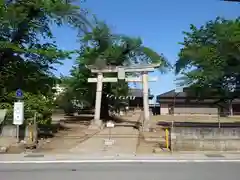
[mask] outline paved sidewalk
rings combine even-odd
[[[120,123],[115,125],[115,127],[111,129],[111,138],[109,138],[115,142],[111,145],[107,146],[106,144],[105,146],[105,140],[108,140],[110,132],[108,128],[103,129],[101,132],[89,139],[73,148],[69,150],[71,153],[88,154],[100,154],[104,156],[105,155],[109,156],[118,154],[135,154],[138,141],[138,139],[139,131],[128,124],[124,123]],[[141,114],[138,113],[129,118],[128,116],[127,120],[131,122],[131,121],[136,122],[139,118]]]
[[[16,144],[17,140],[15,137],[2,137],[1,135],[0,140],[0,152],[5,152],[11,145]]]

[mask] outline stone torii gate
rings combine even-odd
[[[149,115],[150,117],[149,110],[149,102],[148,104],[149,93],[148,89],[149,89],[148,85],[148,81],[157,81],[157,77],[151,78],[148,77],[148,73],[153,71],[161,65],[159,64],[154,64],[152,65],[139,65],[127,67],[123,66],[112,67],[108,67],[103,69],[97,69],[96,67],[92,66],[86,66],[92,71],[90,72],[95,73],[97,74],[97,78],[88,78],[88,82],[91,83],[97,83],[96,93],[95,110],[94,120],[93,124],[97,125],[98,127],[101,123],[100,118],[101,105],[102,93],[103,82],[118,82],[118,80],[124,80],[127,82],[142,82],[143,84],[143,94],[144,114],[144,120],[145,122],[149,121]],[[126,72],[140,72],[142,75],[142,77],[126,77]],[[115,73],[117,72],[118,73],[118,77],[108,77],[104,78],[103,74],[106,73]]]

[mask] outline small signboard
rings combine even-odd
[[[122,116],[124,115],[124,112],[122,111],[121,110],[119,115]]]
[[[17,89],[16,92],[16,98],[21,99],[23,97],[23,93],[21,89]]]
[[[15,102],[14,105],[13,120],[13,124],[18,125],[24,124],[23,123],[24,119],[24,103],[22,102]]]
[[[106,127],[109,128],[114,128],[114,126],[115,126],[113,122],[110,121],[106,123]]]
[[[123,67],[119,67],[118,70],[118,79],[120,80],[124,80],[125,78],[125,69]]]
[[[112,139],[105,139],[104,142],[105,145],[107,146],[111,146],[116,142]]]

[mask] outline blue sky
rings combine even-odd
[[[206,21],[214,19],[218,16],[222,16],[226,18],[235,18],[240,15],[240,4],[227,2],[222,2],[219,0],[203,0],[199,1],[193,0],[183,0],[179,1],[173,0],[169,1],[157,0],[88,0],[84,3],[84,7],[88,8],[90,12],[97,15],[98,19],[106,21],[112,28],[113,32],[125,34],[130,36],[141,37],[145,46],[147,46],[159,53],[163,53],[171,63],[175,63],[180,47],[179,42],[183,41],[183,37],[182,31],[188,31],[190,23],[198,26],[203,25]],[[67,50],[78,49],[79,45],[76,41],[76,33],[74,30],[64,26],[63,28],[53,29],[56,40],[60,48]],[[174,73],[170,72],[164,75],[163,75],[158,72],[154,72],[152,76],[158,76],[158,81],[150,83],[151,92],[155,95],[162,93],[175,88],[176,86]],[[66,60],[63,66],[57,66],[58,70],[56,73],[67,75],[70,69],[73,64],[73,60]]]

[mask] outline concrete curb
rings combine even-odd
[[[186,160],[190,161],[201,160],[235,160],[240,161],[240,153],[235,154],[233,153],[226,153],[220,154],[223,156],[206,156],[210,154],[211,153],[192,154],[191,153],[185,154],[172,154],[170,153],[166,154],[150,155],[152,154],[146,155],[148,154],[144,155],[126,154],[92,154],[86,155],[76,154],[70,153],[72,154],[48,154],[28,153],[24,153],[20,154],[0,154],[0,162],[7,161],[85,161],[106,160],[139,160],[145,160],[145,161],[149,160],[153,161],[160,160],[174,160]]]
[[[46,160],[38,161],[34,160],[24,161],[0,161],[0,164],[64,164],[69,163],[67,164],[80,163],[240,163],[240,159],[236,160],[237,159],[215,159],[217,160],[202,159],[188,160],[183,159],[161,160],[143,160],[139,159],[139,160],[128,159],[124,159],[122,160]]]

